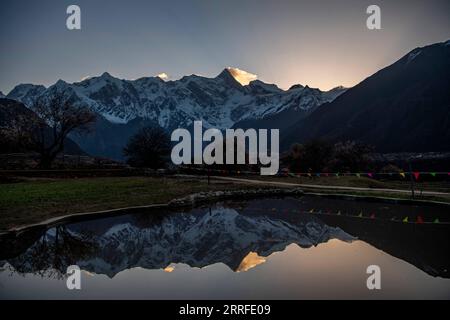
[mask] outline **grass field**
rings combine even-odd
[[[73,213],[85,212],[159,203],[165,203],[175,198],[206,190],[223,190],[236,189],[240,184],[219,182],[208,185],[205,180],[140,177],[108,177],[104,178],[58,179],[36,179],[29,181],[16,183],[0,184],[0,231],[21,225],[36,223],[50,218]]]

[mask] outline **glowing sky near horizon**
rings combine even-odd
[[[50,85],[61,79],[70,82],[80,81],[83,77],[100,75],[106,71],[119,78],[136,79],[145,76],[167,75],[166,79],[173,80],[192,74],[214,77],[229,66],[249,72],[262,81],[276,84],[284,90],[297,83],[326,90],[339,85],[351,87],[380,69],[392,63],[414,48],[450,39],[450,0],[374,1],[370,0],[314,0],[229,0],[225,1],[185,0],[146,1],[142,0],[107,0],[88,1],[45,0],[39,1],[3,0],[0,15],[0,37],[2,41],[0,56],[0,91],[6,94],[18,83],[30,83]],[[79,4],[82,14],[82,31],[70,31],[65,28],[66,9],[69,4]],[[367,30],[366,25],[366,7],[376,2],[382,9],[382,30]]]

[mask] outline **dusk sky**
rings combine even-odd
[[[29,83],[50,85],[61,79],[70,82],[78,81],[85,77],[99,75],[106,71],[119,78],[132,79],[166,73],[172,81],[184,75],[197,74],[214,78],[224,67],[236,67],[255,74],[262,81],[273,83],[285,89],[296,83],[326,89],[340,85],[353,86],[368,76],[393,62],[416,47],[450,39],[450,1],[367,1],[363,0],[325,1],[290,1],[242,0],[124,1],[82,0],[60,1],[38,1],[2,0],[0,15],[0,32],[2,41],[0,56],[0,90],[6,94],[18,83]],[[81,7],[82,30],[70,32],[66,27],[66,7],[74,3]],[[381,30],[368,30],[366,26],[366,9],[371,3],[381,6]]]

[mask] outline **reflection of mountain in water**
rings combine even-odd
[[[222,262],[235,271],[245,271],[265,261],[265,257],[293,243],[305,248],[322,243],[334,238],[349,242],[356,237],[389,254],[412,264],[430,275],[449,278],[450,263],[449,248],[450,226],[446,224],[408,224],[391,221],[391,217],[408,214],[413,221],[418,213],[428,220],[435,217],[446,219],[447,207],[408,206],[395,204],[390,205],[365,202],[358,202],[323,198],[303,197],[299,199],[262,199],[240,202],[234,201],[208,208],[194,209],[187,213],[160,213],[145,211],[141,213],[92,220],[53,228],[49,230],[31,230],[19,236],[0,239],[0,267],[7,261],[19,273],[32,272],[47,275],[43,271],[51,269],[64,272],[69,265],[76,264],[91,272],[105,274],[111,277],[123,270],[134,267],[171,270],[170,263],[184,263],[196,268]],[[379,219],[360,219],[355,217],[362,208],[367,212],[374,212]],[[318,212],[335,212],[342,210],[342,215],[314,214],[299,213],[313,208]]]
[[[76,264],[88,271],[112,276],[125,269],[136,267],[151,269],[165,268],[172,263],[184,263],[194,267],[202,267],[220,262],[225,264],[235,271],[244,271],[255,262],[247,260],[267,256],[274,252],[283,250],[287,245],[294,243],[306,248],[334,239],[349,241],[355,239],[338,228],[330,227],[314,216],[296,213],[295,218],[288,215],[260,215],[240,214],[234,209],[218,206],[211,209],[197,209],[188,214],[179,213],[166,215],[158,218],[141,215],[131,215],[69,225],[62,230],[55,228],[48,230],[44,235],[22,254],[7,261],[19,272],[34,272],[45,269],[54,268],[64,272],[69,264]],[[81,244],[86,247],[91,243],[90,248],[76,249]],[[270,200],[279,204],[287,200]],[[84,239],[77,244],[73,239]],[[260,205],[269,200],[259,200]]]

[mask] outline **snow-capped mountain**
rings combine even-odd
[[[0,98],[5,98],[5,96],[0,90]]]
[[[171,214],[155,221],[141,220],[135,216],[119,217],[103,224],[94,222],[68,226],[64,231],[55,228],[48,230],[44,236],[21,255],[8,261],[18,272],[34,272],[45,269],[65,270],[69,264],[76,264],[85,270],[99,274],[105,274],[111,277],[123,270],[135,267],[150,269],[163,269],[173,263],[181,263],[196,267],[202,267],[217,263],[223,263],[237,272],[244,258],[251,252],[266,257],[275,252],[284,250],[287,245],[294,243],[305,248],[318,245],[332,239],[339,239],[343,241],[351,241],[356,239],[340,229],[328,226],[312,215],[296,214],[293,218],[283,215],[259,215],[243,214],[234,209],[218,205],[211,209],[196,209],[189,214]],[[274,203],[281,205],[283,200],[265,200]],[[57,261],[62,265],[55,265],[53,261]],[[58,259],[53,255],[58,251]]]
[[[122,150],[129,137],[141,127],[148,125],[158,125],[168,130],[182,127],[188,129],[195,120],[202,120],[204,126],[224,129],[246,120],[252,121],[268,118],[274,115],[289,112],[289,119],[297,119],[317,108],[321,104],[331,101],[347,89],[341,87],[325,92],[305,86],[297,85],[285,91],[274,85],[255,80],[246,85],[242,85],[236,80],[228,69],[224,69],[216,78],[210,78],[194,75],[187,76],[175,81],[165,81],[158,77],[146,77],[135,80],[125,80],[116,78],[105,72],[101,76],[88,78],[80,82],[70,83],[60,80],[48,88],[41,85],[23,84],[16,86],[6,97],[23,102],[26,106],[31,107],[36,99],[49,97],[53,94],[62,92],[75,104],[88,106],[99,115],[95,129],[89,137],[71,136],[85,151],[93,155],[110,157],[116,159],[122,159]]]
[[[346,89],[340,88],[326,92],[297,85],[286,91],[279,89],[276,85],[268,84],[258,80],[252,81],[249,85],[243,86],[232,76],[228,69],[224,69],[216,78],[208,78],[195,75],[187,76],[175,81],[165,81],[158,77],[147,77],[134,80],[124,80],[116,78],[106,72],[100,76],[86,79],[80,82],[70,84],[60,80],[52,86],[48,88],[38,85],[25,84],[17,86],[8,94],[8,98],[18,100],[29,106],[39,97],[62,91],[78,103],[86,105],[112,123],[127,123],[132,120],[138,118],[148,119],[157,122],[161,127],[166,128],[186,127],[196,120],[202,120],[205,127],[228,128],[237,122],[246,119],[258,119],[288,109],[294,109],[299,111],[312,109],[325,102],[331,101]]]

